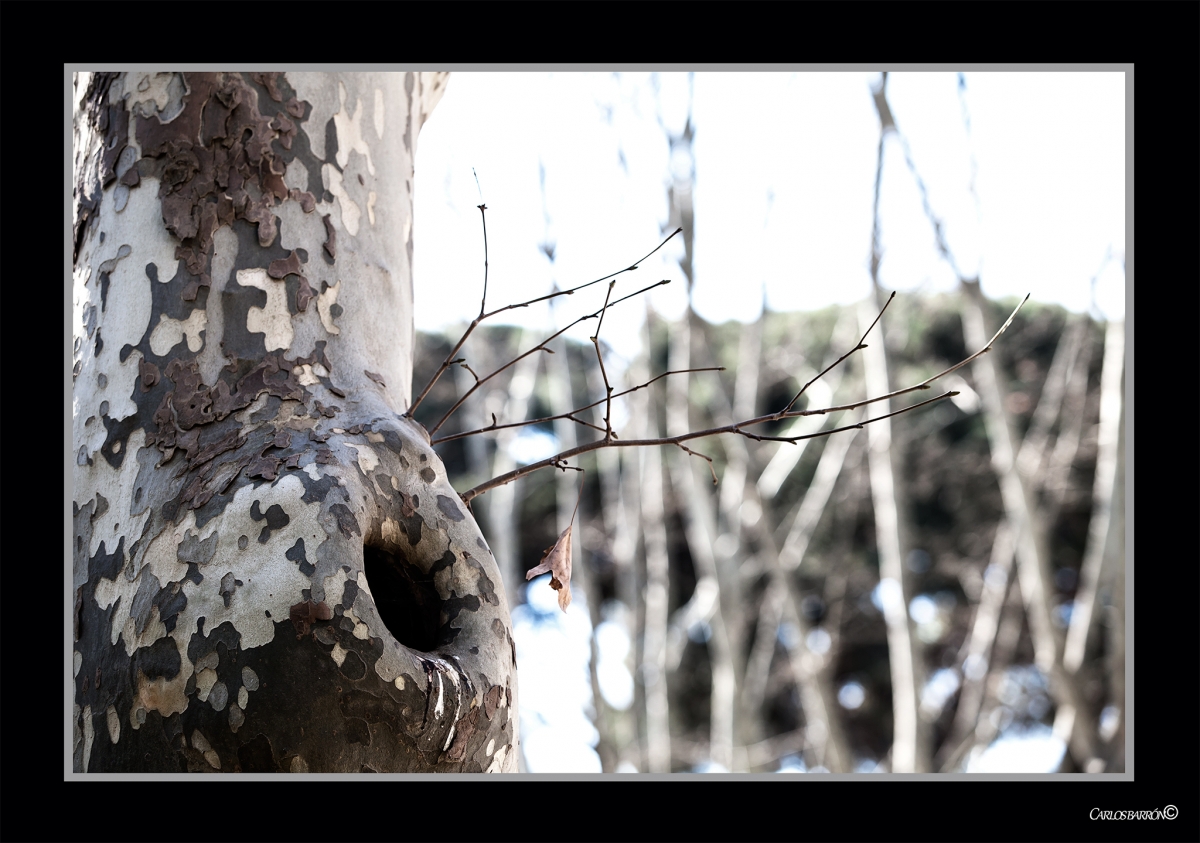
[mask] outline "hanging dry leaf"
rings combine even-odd
[[[571,540],[572,526],[568,525],[554,544],[544,552],[541,562],[526,573],[526,581],[545,573],[551,573],[550,587],[558,591],[558,601],[561,609],[565,613],[571,601],[570,583],[571,571]]]

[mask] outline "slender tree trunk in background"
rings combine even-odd
[[[869,468],[880,568],[880,597],[886,624],[893,693],[894,739],[891,758],[893,772],[928,772],[930,764],[930,725],[920,716],[919,705],[924,676],[923,651],[907,608],[913,596],[910,579],[903,562],[905,553],[911,546],[902,480],[903,464],[899,449],[893,448],[893,424],[889,418],[867,426]],[[888,394],[892,380],[888,371],[884,337],[882,333],[863,350],[866,386],[868,395]],[[877,285],[875,301],[866,300],[859,306],[860,327],[865,330],[882,307],[884,299]],[[891,401],[880,401],[865,408],[868,420],[891,412]]]
[[[664,518],[662,457],[660,447],[639,449],[641,473],[640,495],[645,557],[645,576],[643,597],[644,615],[640,664],[645,703],[645,771],[653,773],[671,773],[671,748],[667,667],[667,631],[669,607],[669,575],[668,538]],[[653,402],[646,401],[647,435],[655,437],[660,436]],[[652,349],[651,319],[648,311],[646,349]]]
[[[419,426],[401,416],[410,401],[412,361],[412,176],[416,134],[444,89],[445,77],[432,74],[114,74],[78,75],[75,90],[73,619],[74,767],[75,771],[512,771],[517,757],[515,652],[504,588],[496,562]]]
[[[1050,681],[1052,693],[1057,704],[1054,732],[1065,744],[1069,744],[1078,761],[1085,766],[1097,757],[1094,721],[1075,676],[1063,667],[1064,637],[1053,624],[1053,574],[1042,512],[1035,505],[1029,485],[1018,470],[1015,425],[1005,405],[1005,392],[994,356],[989,354],[975,360],[972,368],[979,390],[994,469],[997,475],[1007,518],[1013,530],[1019,583],[1026,606],[1037,666]],[[964,337],[968,344],[987,341],[988,336],[983,297],[978,280],[962,279]]]

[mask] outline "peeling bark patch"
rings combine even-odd
[[[272,261],[268,268],[268,274],[272,279],[283,280],[292,274],[299,280],[296,295],[296,312],[306,312],[309,302],[317,295],[302,272],[301,256],[293,249],[286,259]]]
[[[289,523],[291,519],[278,504],[271,505],[265,514],[260,512],[260,500],[255,500],[251,507],[250,516],[256,521],[266,520],[266,524],[260,534],[258,542],[264,544],[269,540],[271,531],[281,529]]]
[[[160,371],[156,365],[142,358],[139,362],[139,382],[142,392],[148,392],[159,383],[161,376]]]
[[[439,510],[453,521],[458,522],[464,520],[465,516],[459,507],[455,499],[441,495],[437,495],[437,501]]]
[[[437,477],[435,473],[430,467],[422,467],[419,473],[422,479],[427,483],[433,483]]]
[[[308,633],[313,625],[319,621],[327,621],[332,619],[333,615],[331,608],[323,601],[315,603],[311,600],[306,600],[291,606],[289,610],[290,619],[295,627],[298,639]]]
[[[372,380],[382,387],[386,388],[386,384],[381,375],[364,369],[364,374]]]
[[[445,754],[446,760],[454,762],[461,762],[465,759],[468,743],[475,733],[477,723],[480,712],[480,708],[473,708],[466,717],[456,723],[455,735]]]
[[[240,218],[257,225],[260,245],[269,246],[277,236],[276,219],[269,209],[290,195],[281,178],[287,164],[283,151],[290,151],[297,127],[288,115],[261,111],[259,93],[238,74],[190,73],[185,76],[187,87],[183,109],[176,118],[164,124],[158,115],[137,117],[137,137],[145,159],[150,159],[160,175],[160,198],[165,226],[182,241],[176,252],[203,286],[208,286],[213,234],[217,228]],[[304,108],[291,97],[287,109],[293,116]],[[272,149],[272,142],[279,141],[279,149]]]
[[[503,688],[498,685],[494,685],[484,694],[484,711],[487,718],[491,720],[499,706]]]

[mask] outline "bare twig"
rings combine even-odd
[[[610,282],[604,305],[601,312],[595,335],[590,338],[595,348],[598,362],[605,386],[606,393],[605,432],[605,440],[616,438],[611,426],[611,405],[613,389],[608,380],[599,343],[599,335],[606,309],[607,309],[612,290],[616,283],[615,280]]]
[[[482,222],[483,220],[484,259],[485,271],[483,287],[483,295],[481,301],[480,315],[484,315],[486,308],[487,283],[488,279],[488,255],[486,229],[486,204],[482,203],[477,206],[481,212]]]
[[[653,439],[614,441],[599,440],[581,445],[551,457],[522,467],[488,481],[462,493],[460,497],[467,503],[479,495],[520,478],[542,468],[554,466],[559,467],[569,458],[606,447],[646,447],[660,445],[679,445],[685,441],[728,433],[736,433],[755,440],[776,441],[793,441],[824,436],[850,429],[860,429],[870,423],[911,411],[958,394],[952,391],[891,413],[853,424],[793,437],[778,437],[760,436],[743,431],[740,427],[758,420],[698,431],[674,437],[665,437]],[[697,456],[704,455],[689,451]]]
[[[964,366],[991,350],[993,344],[1008,327],[1029,297],[1028,293],[984,347],[962,361],[912,386],[858,402],[828,408],[768,414],[732,424],[672,437],[644,440],[615,441],[606,438],[572,448],[554,456],[519,468],[481,484],[461,494],[463,501],[468,503],[477,496],[542,468],[558,464],[573,456],[607,447],[644,447],[654,445],[678,445],[684,441],[727,433],[734,433],[759,441],[780,441],[793,442],[827,435],[849,429],[861,429],[864,424],[882,420],[958,394],[954,391],[860,423],[802,435],[777,437],[754,434],[742,429],[754,425],[785,418],[822,414],[853,409],[919,390],[928,389],[931,383]],[[508,367],[537,350],[578,322],[598,316],[602,313],[603,309],[578,320],[481,380],[455,404],[430,432],[434,432],[466,399],[474,389]],[[616,304],[650,288],[645,288],[608,305]]]
[[[456,402],[429,431],[431,435],[438,430],[463,403],[476,388],[507,369],[525,357],[538,351],[545,351],[549,353],[553,353],[552,349],[547,348],[547,344],[576,325],[586,320],[600,316],[603,310],[662,285],[670,283],[669,278],[648,286],[608,304],[602,309],[577,319],[524,353],[510,361],[480,380],[476,385]],[[494,311],[493,313],[477,318],[468,329],[468,334],[480,320],[501,311]],[[534,300],[539,301],[553,297],[556,293]]]
[[[457,433],[433,439],[431,444],[435,445],[478,434],[509,428],[540,424],[554,421],[560,418],[566,418],[601,432],[605,429],[574,416],[606,402],[606,399],[600,399],[592,403],[563,414],[499,425],[494,414],[492,424],[486,427]],[[611,398],[621,397],[645,388],[662,378],[675,374],[687,372],[724,371],[725,367],[703,367],[684,370],[665,372],[635,387],[613,394]]]
[[[647,259],[660,249],[676,235],[682,231],[681,227],[675,230],[654,249],[638,261],[625,268],[595,280],[569,289],[558,291],[523,302],[502,307],[490,312],[482,312],[469,325],[462,336],[453,348],[429,382],[405,413],[405,417],[412,418],[416,410],[448,367],[453,364],[458,353],[475,328],[484,320],[503,312],[514,309],[524,307],[562,295],[571,295],[575,292],[626,272],[636,270],[641,262]],[[485,251],[485,280],[484,301],[486,301],[487,266],[486,243],[486,225],[484,225]],[[480,205],[481,215],[485,209],[486,205]],[[588,317],[584,317],[578,321],[597,315],[593,314]],[[437,425],[445,421],[445,416]],[[619,303],[622,299],[613,304]]]
[[[811,385],[845,360],[856,351],[866,348],[865,339],[882,317],[887,308],[895,297],[896,293],[893,291],[876,317],[856,345],[816,375],[805,384],[790,401],[787,406],[776,415],[775,419],[781,419],[788,413],[797,401]]]

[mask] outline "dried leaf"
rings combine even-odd
[[[554,544],[544,552],[541,562],[526,573],[526,581],[545,573],[551,573],[550,587],[558,591],[558,601],[561,609],[565,613],[571,601],[570,583],[571,571],[571,540],[572,526],[568,525]]]

